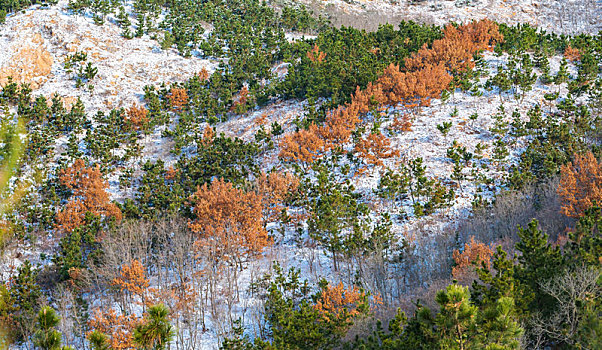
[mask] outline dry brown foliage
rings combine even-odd
[[[425,44],[420,50],[410,57],[405,60],[406,69],[413,71],[423,69],[429,65],[434,66],[443,64],[449,72],[458,72],[474,68],[473,55],[479,51],[489,49],[498,42],[503,41],[503,36],[499,31],[497,24],[491,20],[485,19],[456,27],[449,23],[444,29],[444,38],[433,41],[431,49]]]
[[[405,107],[410,108],[421,106],[429,106],[431,99],[440,97],[443,90],[447,88],[452,80],[452,76],[446,72],[445,67],[441,64],[434,65],[428,64],[415,71],[409,72],[401,72],[399,66],[391,64],[385,70],[383,74],[378,80],[375,86],[381,91],[384,96],[384,103],[387,105],[396,105],[401,102]]]
[[[127,111],[127,119],[126,121],[132,130],[138,130],[145,129],[149,121],[148,114],[148,110],[141,106],[136,105],[132,105]]]
[[[367,137],[359,140],[354,149],[355,152],[359,153],[359,157],[363,159],[367,163],[374,166],[383,166],[383,160],[393,157],[399,156],[399,151],[391,148],[390,143],[390,139],[381,133],[371,133]]]
[[[277,172],[271,172],[269,175],[264,172],[262,172],[256,181],[256,186],[258,194],[262,200],[264,224],[265,223],[276,220],[285,207],[284,202],[286,198],[295,193],[299,185],[299,179],[293,175],[289,173],[282,174]]]
[[[107,191],[108,183],[102,179],[102,175],[98,166],[93,168],[85,166],[84,160],[78,158],[71,167],[64,169],[59,172],[59,182],[74,192],[66,206],[56,215],[56,227],[58,231],[69,232],[83,224],[85,219],[86,213],[91,213],[98,216],[107,217],[113,217],[120,221],[122,216],[120,209],[110,201]]]
[[[215,136],[215,130],[210,126],[208,126],[204,129],[202,137],[199,143],[202,145],[206,146],[212,143]]]
[[[580,58],[580,53],[579,49],[575,48],[574,48],[569,45],[570,46],[567,46],[564,52],[564,57],[569,61],[576,62],[574,61],[579,61],[581,57]]]
[[[392,129],[398,132],[407,132],[412,131],[412,126],[413,124],[411,120],[408,115],[404,115],[400,117],[402,118],[394,117],[391,127]]]
[[[145,274],[144,266],[137,260],[133,260],[131,264],[125,264],[122,266],[118,277],[114,278],[111,283],[114,286],[118,287],[122,291],[126,291],[134,295],[140,296],[142,297],[150,284],[148,279]]]
[[[453,257],[455,265],[452,269],[452,274],[454,278],[461,279],[474,271],[475,265],[480,267],[482,262],[489,268],[494,251],[491,247],[475,240],[472,236],[470,242],[465,244],[463,252],[461,254],[458,249],[453,251]]]
[[[258,117],[254,120],[254,124],[258,126],[266,125],[268,122],[268,115],[265,113],[262,114],[262,115]]]
[[[314,63],[322,63],[326,57],[326,53],[320,51],[319,46],[315,43],[311,50],[307,52],[307,58],[311,60]]]
[[[347,142],[360,120],[362,114],[378,111],[402,103],[405,108],[429,107],[431,99],[440,97],[443,90],[447,89],[453,78],[451,73],[464,71],[474,67],[473,55],[479,51],[489,49],[503,38],[494,22],[485,19],[456,27],[452,25],[445,26],[444,37],[433,42],[432,49],[425,45],[416,53],[405,60],[405,70],[403,73],[398,65],[390,64],[376,82],[368,84],[364,91],[358,87],[352,97],[351,102],[328,113],[323,127],[312,125],[309,130],[301,130],[284,137],[281,147],[280,157],[288,161],[296,161],[309,164],[322,156],[322,152]],[[306,55],[313,62],[322,62],[326,55],[319,51],[319,46],[315,45]],[[411,122],[404,120],[400,125],[396,122],[393,128],[405,131],[411,130]]]
[[[179,171],[179,169],[174,169],[173,165],[168,167],[170,168],[166,169],[165,179],[168,180],[174,180],[176,177]]]
[[[199,238],[197,242],[198,248],[205,248],[214,259],[222,259],[238,261],[243,257],[260,253],[264,248],[272,243],[262,223],[262,199],[260,195],[235,188],[231,183],[220,179],[212,182],[210,186],[205,184],[193,195],[195,220],[188,225],[192,231],[199,234]]]
[[[187,104],[189,98],[186,89],[182,88],[176,88],[172,87],[167,95],[171,109],[174,111],[181,111],[183,107]]]
[[[206,68],[203,67],[201,71],[197,74],[198,76],[201,81],[205,81],[209,79],[210,76]]]
[[[326,119],[324,125],[318,129],[319,136],[325,140],[329,148],[331,148],[336,145],[346,142],[351,134],[355,130],[357,123],[360,123],[357,110],[353,105],[346,107],[339,106],[338,108],[327,113]]]
[[[235,112],[240,114],[241,113],[245,111],[245,107],[247,103],[249,92],[248,88],[245,84],[241,89],[235,98],[235,99],[230,109],[230,112]]]
[[[291,134],[285,135],[281,141],[279,157],[286,161],[291,161],[300,162],[306,164],[310,164],[317,159],[322,157],[325,145],[324,141],[320,136],[319,128],[315,124],[311,124],[308,130],[302,129]]]
[[[88,323],[91,330],[96,330],[108,336],[110,348],[116,350],[132,350],[137,349],[133,341],[133,331],[138,324],[143,320],[135,315],[129,315],[117,314],[111,307],[106,311],[96,310],[93,317]]]
[[[366,301],[366,294],[355,286],[346,289],[342,282],[333,286],[329,285],[324,288],[319,298],[314,307],[321,315],[326,322],[334,322],[342,327],[348,327],[352,322],[354,318],[360,314],[360,305]]]
[[[558,192],[562,202],[561,212],[569,217],[578,218],[584,214],[585,210],[591,207],[595,201],[598,205],[602,204],[602,165],[594,156],[591,151],[583,155],[575,154],[573,162],[565,165],[561,166],[561,174]]]

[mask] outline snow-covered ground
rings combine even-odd
[[[583,32],[596,33],[602,28],[602,0],[572,0],[568,1],[546,0],[392,0],[281,0],[285,3],[300,2],[322,14],[331,16],[332,22],[337,25],[356,26],[372,30],[376,29],[379,24],[389,23],[396,24],[403,20],[411,20],[422,23],[442,25],[452,21],[463,22],[472,19],[488,18],[503,23],[511,24],[522,23],[529,23],[540,28],[558,33],[575,34]]]
[[[35,95],[43,94],[47,97],[57,93],[65,98],[67,104],[72,103],[79,97],[85,98],[87,112],[105,111],[113,108],[128,107],[135,103],[141,104],[144,86],[183,81],[204,68],[211,74],[217,62],[196,58],[185,58],[177,53],[175,49],[161,50],[158,43],[147,35],[143,37],[129,40],[121,36],[122,29],[114,23],[108,22],[101,26],[96,26],[91,18],[72,14],[66,7],[69,2],[62,0],[56,5],[46,8],[33,7],[8,17],[5,24],[0,27],[0,84],[4,85],[7,76],[12,74],[15,81],[21,83],[26,82],[31,84]],[[76,89],[74,77],[76,72],[67,73],[64,65],[65,59],[76,52],[86,52],[87,62],[98,69],[98,75],[84,86]],[[87,88],[90,83],[94,86],[92,92]]]

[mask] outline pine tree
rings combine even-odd
[[[514,300],[509,297],[501,297],[493,304],[487,307],[484,311],[479,314],[479,323],[478,327],[480,332],[475,342],[476,348],[480,348],[490,350],[516,350],[520,349],[520,345],[519,341],[523,331],[515,316],[514,307]]]
[[[547,313],[554,309],[554,301],[550,296],[541,290],[540,282],[549,280],[557,273],[562,261],[562,256],[558,247],[554,247],[549,243],[547,234],[538,229],[538,221],[534,219],[529,223],[527,228],[518,227],[518,235],[520,240],[516,245],[516,249],[522,253],[518,258],[519,265],[516,267],[515,276],[525,288],[525,296],[531,300],[529,310]]]
[[[95,350],[111,350],[108,337],[104,334],[97,330],[93,330],[95,331],[90,332],[87,337],[92,349]]]
[[[263,209],[261,196],[252,191],[246,192],[221,179],[212,182],[210,186],[205,184],[197,190],[193,198],[195,205],[193,211],[196,219],[188,225],[200,237],[197,242],[198,248],[204,248],[216,262],[240,263],[243,257],[251,256],[261,252],[266,247],[273,243],[262,223],[262,215]]]
[[[572,217],[577,218],[583,215],[585,211],[594,205],[594,203],[602,204],[602,163],[597,160],[591,151],[583,155],[575,153],[573,162],[561,166],[561,176],[557,191],[562,201],[562,214]]]
[[[143,13],[139,13],[137,16],[137,24],[136,31],[134,35],[136,37],[142,37],[144,34],[145,16]]]
[[[175,333],[173,327],[170,323],[168,318],[169,310],[164,304],[159,304],[150,307],[148,311],[148,315],[142,324],[138,325],[134,330],[133,338],[135,343],[145,350],[163,350],[167,348]]]
[[[77,159],[72,166],[62,170],[59,173],[59,181],[69,189],[73,191],[73,195],[62,211],[57,214],[56,223],[56,228],[64,232],[68,232],[84,224],[87,213],[107,218],[112,217],[118,221],[121,220],[121,212],[117,206],[110,201],[106,188],[108,188],[108,183],[103,180],[99,167],[86,167],[84,159]]]
[[[75,228],[72,232],[65,235],[61,240],[59,244],[61,252],[54,260],[54,262],[59,268],[59,273],[62,279],[69,279],[69,270],[73,268],[83,268],[82,264],[83,258],[81,242],[80,228]]]
[[[512,83],[510,78],[504,69],[498,66],[498,70],[496,75],[492,77],[493,78],[487,82],[491,85],[498,87],[498,91],[501,103],[503,103],[502,94],[507,91],[511,90]]]
[[[575,228],[568,233],[568,241],[564,248],[564,257],[567,265],[581,266],[582,265],[597,266],[600,262],[602,255],[602,236],[600,233],[602,230],[602,211],[598,205],[585,210],[582,216],[577,223]]]
[[[557,73],[554,77],[554,83],[559,86],[557,91],[560,91],[560,85],[569,81],[569,75],[567,65],[568,65],[567,60],[563,58],[558,72]]]
[[[524,295],[519,281],[515,279],[515,260],[507,258],[507,253],[503,250],[501,246],[497,246],[492,258],[491,268],[484,264],[477,268],[478,280],[473,282],[472,287],[472,296],[478,306],[483,307],[487,305],[493,305],[496,301],[503,297],[509,297],[519,303],[518,309],[518,313],[522,314],[531,300]]]
[[[319,198],[313,206],[312,211],[312,215],[308,222],[308,229],[310,236],[321,244],[324,248],[330,252],[333,263],[333,268],[336,272],[339,267],[340,256],[345,251],[347,242],[352,236],[351,231],[358,219],[357,213],[358,207],[357,203],[350,193],[332,183],[325,174],[319,174],[322,181],[326,185]]]
[[[473,342],[476,332],[476,318],[478,310],[477,307],[471,304],[468,288],[455,284],[451,284],[444,290],[439,291],[435,298],[440,307],[440,311],[436,318],[436,323],[441,331],[441,344],[443,348],[464,350],[469,348]]]
[[[37,283],[38,270],[33,268],[29,260],[27,260],[18,268],[16,277],[11,284],[10,292],[12,301],[14,301],[14,311],[13,318],[17,327],[16,332],[16,340],[21,341],[30,335],[34,324],[36,313],[39,308],[39,302],[42,295],[41,289]]]
[[[59,323],[59,318],[54,309],[50,307],[46,306],[40,310],[36,319],[36,327],[37,329],[33,336],[33,343],[36,348],[43,350],[57,350],[66,349],[65,347],[61,347],[62,339],[61,341],[62,336],[60,332],[55,329]]]
[[[122,36],[127,39],[131,39],[132,38],[132,34],[130,29],[131,23],[128,13],[125,10],[123,6],[119,7],[119,12],[117,16],[117,22],[119,26],[123,29]]]

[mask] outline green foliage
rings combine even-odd
[[[307,281],[301,281],[299,271],[292,268],[285,273],[278,264],[274,264],[274,274],[267,280],[269,284],[266,289],[267,293],[265,305],[266,312],[265,316],[269,326],[268,332],[271,343],[265,344],[267,348],[299,350],[322,349],[332,349],[338,344],[343,335],[340,330],[341,325],[334,322],[323,322],[320,312],[313,306],[318,296],[311,293]],[[256,341],[256,345],[263,342]]]
[[[441,346],[446,349],[464,349],[471,343],[476,332],[476,317],[478,309],[470,303],[470,294],[467,287],[463,287],[456,284],[451,284],[444,290],[439,291],[435,298],[440,307],[440,311],[436,318],[436,324],[442,332],[441,342]]]
[[[39,4],[54,4],[58,1],[54,0],[47,0],[49,1],[41,0],[0,0],[0,11],[4,13],[5,16],[8,13],[15,12],[28,7],[32,5]],[[0,15],[0,24],[2,24],[4,19]]]
[[[521,23],[511,26],[500,22],[499,29],[504,37],[504,41],[498,45],[499,49],[508,52],[520,52],[542,50],[547,54],[562,53],[566,45],[566,37],[551,33],[546,32],[542,29],[538,29],[526,23]]]
[[[489,350],[509,350],[513,349],[517,350],[521,348],[519,342],[523,330],[520,325],[515,316],[514,298],[506,297],[501,297],[492,305],[487,308],[480,314],[479,327],[479,334],[476,339],[477,348],[481,348]]]
[[[568,241],[564,247],[564,255],[565,265],[582,266],[595,266],[600,263],[600,256],[602,256],[602,236],[600,231],[602,227],[602,213],[599,206],[593,206],[585,211],[584,215],[579,219],[574,230],[571,230],[568,234]]]
[[[163,350],[167,348],[169,343],[175,335],[173,326],[170,323],[168,317],[169,311],[167,307],[162,304],[150,306],[147,312],[148,314],[146,321],[135,327],[133,334],[133,340],[141,349],[148,350]]]
[[[358,201],[358,195],[353,193],[353,189],[334,182],[324,168],[318,175],[318,182],[314,189],[316,199],[312,201],[311,206],[312,215],[308,221],[308,231],[311,237],[320,243],[332,256],[334,269],[337,270],[341,254],[351,254],[355,249],[360,249],[364,242],[363,232],[367,213],[367,207]]]
[[[252,142],[247,143],[237,138],[229,138],[222,134],[213,138],[209,143],[205,145],[199,140],[197,143],[196,155],[188,158],[182,157],[178,162],[176,168],[179,172],[178,176],[185,193],[191,193],[195,191],[197,187],[210,182],[214,178],[222,178],[227,181],[235,183],[243,183],[251,174],[256,174],[258,170],[258,166],[256,162],[256,157],[258,153],[258,145]]]
[[[533,63],[529,54],[524,54],[520,57],[515,57],[511,56],[508,63],[508,68],[510,71],[510,80],[515,88],[515,95],[523,101],[527,92],[532,90],[532,87],[538,77],[533,72]]]
[[[533,294],[530,309],[536,308],[542,310],[551,310],[551,307],[554,303],[546,293],[542,292],[538,281],[550,279],[557,273],[561,262],[562,256],[558,247],[553,247],[548,241],[548,235],[538,229],[538,224],[537,220],[533,220],[529,224],[527,228],[518,227],[518,235],[520,239],[515,248],[522,253],[518,256],[519,265],[515,272],[518,279],[524,282],[528,292]]]
[[[353,342],[345,344],[344,349],[360,349],[365,350],[428,349],[519,349],[519,340],[523,332],[515,315],[514,300],[509,297],[502,297],[496,300],[491,304],[479,308],[471,302],[469,289],[454,283],[439,291],[435,297],[440,309],[435,315],[427,308],[418,303],[414,314],[409,320],[400,309],[396,315],[389,323],[388,332],[383,331],[381,321],[377,322],[375,328],[370,335],[364,338],[357,337]]]
[[[540,182],[559,173],[561,165],[566,164],[575,152],[584,152],[593,148],[591,142],[594,138],[600,121],[592,117],[588,109],[584,106],[576,107],[573,99],[569,96],[558,105],[562,118],[557,118],[553,115],[548,114],[546,118],[542,118],[542,111],[537,107],[528,111],[529,121],[525,122],[523,136],[530,136],[526,149],[520,156],[519,166],[513,170],[515,174],[512,185],[519,188],[527,181],[534,180]]]
[[[32,338],[35,347],[42,350],[59,350],[64,348],[60,346],[62,342],[61,338],[61,334],[56,328],[59,323],[59,317],[51,307],[46,306],[39,310],[36,320],[36,327],[37,329]]]
[[[97,330],[93,330],[87,337],[90,343],[91,348],[94,350],[110,350],[111,348],[109,344],[108,337],[108,336],[104,334]]]
[[[143,165],[142,169],[144,173],[137,191],[136,198],[136,213],[144,217],[155,219],[166,213],[174,213],[180,210],[185,198],[185,195],[181,186],[176,177],[170,178],[164,165],[163,161],[159,159],[156,163],[148,161]]]
[[[436,126],[443,136],[446,137],[450,130],[452,125],[452,121],[448,122],[445,121],[441,124],[439,124]]]
[[[447,154],[448,158],[450,158],[454,164],[453,170],[451,175],[451,179],[457,181],[460,188],[462,191],[462,181],[466,179],[467,175],[462,171],[468,167],[468,166],[473,157],[472,153],[467,151],[466,146],[460,146],[455,139],[451,147],[447,149]]]
[[[291,60],[294,65],[290,68],[287,76],[278,89],[287,97],[308,98],[331,97],[333,106],[346,102],[357,87],[364,88],[370,82],[375,81],[389,63],[402,64],[403,59],[419,49],[424,44],[429,44],[442,36],[440,28],[433,26],[423,26],[410,21],[400,23],[398,31],[391,25],[383,25],[375,32],[366,32],[349,27],[331,28],[320,32],[317,39],[312,42],[299,42],[294,45]],[[324,61],[320,63],[311,61],[306,53],[312,49],[311,45],[316,45],[325,55]],[[301,60],[295,64],[295,60]]]
[[[98,261],[100,253],[98,238],[102,228],[101,217],[96,217],[89,213],[85,217],[86,224],[73,230],[61,238],[59,245],[60,251],[53,259],[54,264],[57,266],[59,275],[61,280],[67,280],[71,278],[69,273],[72,268],[83,270],[88,269],[93,262]]]
[[[444,207],[451,204],[455,196],[453,189],[449,189],[439,181],[426,175],[426,167],[423,163],[423,159],[419,157],[410,161],[405,171],[408,173],[411,179],[409,187],[410,196],[414,209],[414,214],[419,217],[433,213],[436,209]]]
[[[395,201],[407,199],[408,195],[408,191],[411,179],[404,166],[399,173],[387,168],[380,178],[376,192],[379,197]]]
[[[10,341],[22,342],[32,335],[35,329],[35,322],[37,313],[40,307],[40,299],[42,295],[41,289],[37,283],[38,270],[33,268],[28,259],[17,269],[17,273],[10,283],[7,289],[0,290],[2,297],[0,303],[4,306],[0,311],[1,319],[3,328],[7,327]]]

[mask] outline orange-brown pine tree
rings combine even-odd
[[[359,140],[354,149],[355,152],[359,153],[359,157],[363,159],[366,163],[375,166],[383,166],[383,160],[399,155],[399,151],[391,148],[389,138],[379,132],[377,133],[371,133],[365,138]]]
[[[212,258],[240,262],[242,258],[260,253],[264,248],[272,243],[262,223],[262,199],[260,195],[235,188],[231,183],[220,179],[214,181],[209,185],[205,184],[193,195],[195,220],[189,224],[193,232],[199,234],[198,245],[208,251]]]
[[[362,291],[355,286],[347,288],[341,283],[333,286],[328,285],[322,289],[320,296],[314,307],[321,315],[325,322],[331,323],[343,333],[349,326],[353,324],[353,320],[361,314],[369,311],[368,299],[366,293]]]
[[[562,202],[561,212],[567,216],[577,218],[582,216],[586,210],[596,203],[602,206],[602,164],[595,157],[591,151],[583,155],[575,153],[573,162],[566,165],[561,166],[561,175],[558,192]]]
[[[398,132],[407,132],[412,131],[412,126],[413,124],[411,120],[408,115],[404,114],[399,118],[395,116],[391,125],[391,129]]]
[[[290,173],[282,174],[275,171],[268,174],[262,172],[256,181],[257,192],[262,200],[264,224],[265,223],[276,220],[285,207],[284,202],[286,198],[295,193],[299,185],[299,179]]]
[[[126,121],[128,126],[131,130],[142,130],[146,128],[148,124],[149,120],[148,116],[148,110],[141,106],[136,105],[132,105],[127,111],[127,117]]]
[[[425,44],[422,48],[410,57],[406,58],[405,63],[406,70],[413,71],[419,70],[429,65],[437,66],[435,65],[443,64],[449,72],[459,72],[474,68],[473,55],[479,51],[491,48],[496,43],[503,40],[503,35],[500,35],[498,25],[489,20],[485,19],[456,27],[449,23],[443,30],[444,35],[442,39],[435,40],[432,44],[430,48]]]
[[[177,112],[181,111],[183,107],[187,104],[189,98],[186,89],[182,88],[178,88],[172,87],[167,95],[168,101],[169,99],[169,104],[172,110]]]
[[[56,215],[56,228],[60,231],[69,232],[83,224],[87,213],[103,217],[113,217],[119,221],[122,216],[120,209],[110,201],[109,196],[106,190],[109,184],[103,180],[99,167],[86,167],[83,159],[77,159],[71,167],[64,169],[59,172],[59,182],[74,192],[66,206]]]
[[[326,147],[331,148],[347,141],[351,134],[355,129],[358,122],[360,122],[357,111],[352,105],[346,108],[341,106],[336,109],[329,112],[327,114],[325,122],[323,126],[319,128],[319,134],[326,142]]]
[[[314,63],[322,63],[326,57],[326,53],[320,51],[319,46],[315,43],[311,50],[307,52],[307,58]]]
[[[312,123],[308,130],[302,129],[296,132],[284,136],[281,142],[279,157],[285,161],[290,161],[301,162],[307,166],[323,156],[324,149],[325,145],[324,141],[320,136],[320,130],[316,125]]]
[[[199,78],[201,81],[205,81],[209,79],[210,76],[206,68],[203,67],[199,73],[197,74]]]
[[[580,60],[581,57],[579,49],[571,47],[572,46],[568,45],[565,50],[564,53],[564,57],[569,61],[575,62],[576,61]]]
[[[455,265],[452,269],[452,273],[453,277],[460,280],[470,278],[470,274],[475,271],[475,265],[480,267],[482,262],[489,268],[494,251],[491,247],[475,240],[472,236],[470,242],[465,244],[463,252],[461,254],[458,249],[453,251],[453,257]]]

